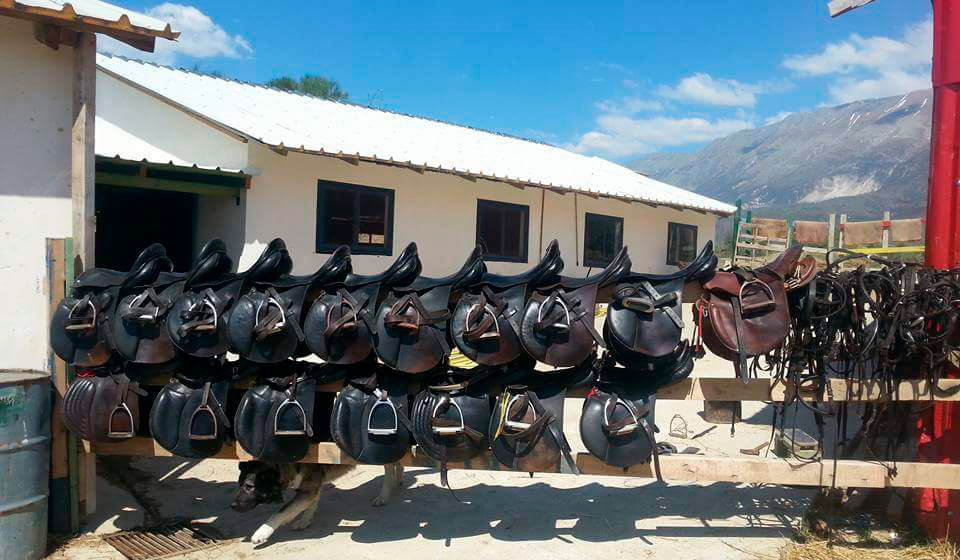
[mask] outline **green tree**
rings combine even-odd
[[[298,80],[288,76],[282,76],[272,79],[267,82],[268,86],[288,91],[297,92],[331,100],[340,101],[348,99],[349,93],[342,89],[338,82],[319,75],[305,74]]]

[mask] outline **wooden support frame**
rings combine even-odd
[[[95,151],[96,43],[96,35],[91,32],[77,33],[73,59],[73,121],[71,135],[71,182],[72,204],[73,239],[75,254],[81,257],[86,268],[94,266],[96,217],[95,212]]]
[[[235,197],[243,195],[245,188],[196,182],[164,179],[105,172],[96,172],[96,184],[110,186],[181,192],[194,194]]]

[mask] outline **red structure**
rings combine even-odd
[[[960,163],[960,81],[960,0],[933,0],[934,38],[932,71],[933,93],[933,115],[926,231],[926,263],[937,268],[952,268],[960,266]],[[918,460],[945,463],[960,463],[960,403],[938,403],[919,420],[920,433]],[[918,522],[931,537],[960,540],[960,492],[937,489],[918,489],[916,507]]]

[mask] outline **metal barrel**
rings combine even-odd
[[[42,558],[45,554],[47,535],[50,452],[50,377],[48,373],[16,370],[0,370],[0,560],[29,560]]]

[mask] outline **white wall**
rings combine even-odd
[[[529,269],[540,253],[540,207],[544,199],[543,245],[557,237],[566,264],[565,275],[584,276],[590,269],[576,264],[582,260],[584,212],[590,212],[624,217],[624,242],[629,248],[634,270],[660,272],[676,269],[666,265],[667,221],[697,225],[699,247],[714,236],[715,216],[606,199],[594,199],[583,195],[559,194],[535,188],[519,189],[499,182],[480,180],[474,182],[454,175],[428,172],[422,174],[409,169],[368,163],[353,164],[330,157],[291,153],[281,156],[260,146],[251,146],[250,165],[262,169],[262,174],[253,178],[246,202],[245,246],[240,265],[241,269],[252,264],[269,239],[283,237],[292,252],[297,273],[308,273],[319,267],[329,255],[315,253],[316,188],[318,179],[323,179],[393,189],[395,193],[393,257],[358,255],[353,258],[355,271],[371,274],[386,268],[409,241],[417,242],[426,275],[441,275],[457,270],[475,244],[477,198],[529,205],[529,263],[490,263],[489,268],[495,272],[514,273]],[[578,223],[574,229],[574,204]]]
[[[150,162],[219,167],[226,169],[244,169],[247,165],[247,144],[160,100],[98,70],[96,84],[97,105],[96,126],[96,155],[137,160],[145,159]]]
[[[0,16],[0,284],[4,289],[2,316],[4,320],[3,334],[0,338],[0,369],[21,368],[48,370],[48,306],[45,238],[71,237],[71,148],[73,51],[66,45],[55,51],[34,40],[32,23]]]

